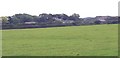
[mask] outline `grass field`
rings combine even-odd
[[[25,29],[21,29],[5,30],[1,31],[3,32],[3,56],[117,56],[118,54],[118,25],[116,24],[111,24],[109,25],[101,25],[83,26],[76,26],[64,27],[46,28],[41,28]]]

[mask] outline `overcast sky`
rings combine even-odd
[[[80,14],[81,17],[88,17],[103,16],[107,16],[105,15],[113,16],[117,16],[118,14],[118,1],[120,0],[0,0],[0,16],[11,16],[15,14],[21,13],[25,13],[33,15],[38,15],[42,13],[46,13],[59,14],[64,13],[68,15],[70,15],[74,13],[76,13]]]

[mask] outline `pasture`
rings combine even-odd
[[[118,25],[116,24],[111,24],[107,25],[99,25],[81,26],[77,26],[61,27],[45,28],[41,28],[23,29],[18,29],[6,30],[2,30],[2,36],[3,52],[3,56],[117,56],[118,54]]]

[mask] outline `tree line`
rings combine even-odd
[[[45,13],[39,14],[39,16],[32,15],[23,13],[24,14],[16,14],[12,16],[8,16],[0,17],[1,19],[0,21],[2,22],[1,25],[2,23],[2,28],[5,29],[21,28],[38,28],[47,27],[51,27],[66,26],[73,26],[88,25],[103,24],[118,24],[120,21],[118,18],[118,16],[100,16],[92,17],[80,18],[80,15],[75,13],[69,16],[65,14],[47,14]]]

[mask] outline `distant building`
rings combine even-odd
[[[64,20],[63,23],[73,23],[75,21],[71,20]]]
[[[71,20],[65,20],[57,18],[54,18],[54,19],[63,23],[73,23],[75,21]]]
[[[36,22],[25,22],[25,24],[36,24]]]
[[[104,22],[107,20],[101,19],[99,19],[99,21]]]
[[[105,20],[111,17],[109,16],[96,16],[96,19],[102,22],[103,22],[107,21]]]

